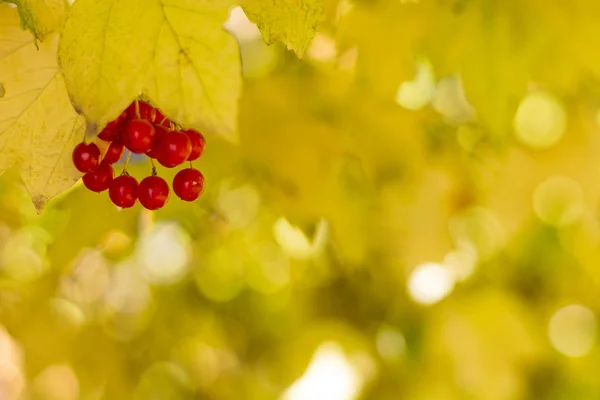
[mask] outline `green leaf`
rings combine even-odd
[[[47,201],[74,184],[80,175],[72,166],[71,152],[76,142],[83,138],[85,127],[84,119],[77,115],[70,103],[69,98],[56,62],[57,35],[48,36],[47,40],[37,48],[32,35],[20,29],[17,10],[0,3],[0,75],[3,79],[4,97],[0,98],[0,174],[13,165],[18,167],[38,211],[42,209]]]
[[[287,48],[294,51],[299,57],[303,56],[316,32],[316,28],[325,15],[323,0],[299,0],[295,1],[283,0],[246,0],[242,2],[243,10],[252,22],[256,23],[262,34],[265,41],[269,44],[279,41],[285,44]]]
[[[104,0],[79,0],[74,3],[63,31],[59,48],[59,60],[71,98],[76,108],[85,116],[92,131],[102,127],[116,116],[140,94],[144,94],[170,118],[185,126],[233,138],[236,130],[237,105],[241,87],[241,71],[239,50],[236,40],[221,27],[228,15],[228,8],[224,3],[205,0]]]
[[[67,15],[69,5],[67,0],[13,0],[11,2],[17,5],[21,21],[22,27],[32,32],[37,40],[43,41],[47,35],[55,32],[59,32]]]

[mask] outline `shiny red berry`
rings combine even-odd
[[[111,165],[107,163],[101,163],[99,167],[95,170],[84,175],[82,179],[85,186],[90,190],[94,192],[101,192],[107,189],[113,180],[114,174],[113,169]]]
[[[72,158],[74,166],[81,172],[86,173],[90,172],[94,170],[99,167],[100,161],[100,150],[95,143],[91,143],[87,144],[83,142],[75,147],[73,151]]]
[[[111,164],[115,163],[120,160],[124,152],[124,145],[119,141],[115,141],[110,144],[106,152],[102,161],[105,163]]]
[[[150,122],[153,122],[156,116],[156,111],[152,105],[142,100],[138,100],[139,116],[136,110],[136,104],[135,100],[127,109],[126,112],[129,119],[141,119],[146,120]]]
[[[192,168],[187,168],[178,172],[174,178],[173,183],[173,190],[178,197],[185,201],[195,201],[201,194],[204,187],[204,178],[200,171]]]
[[[192,146],[192,150],[187,160],[189,161],[193,161],[199,158],[203,154],[205,146],[205,140],[204,136],[200,133],[194,130],[187,130],[183,132],[187,135],[190,140]]]
[[[192,145],[187,135],[181,132],[175,131],[174,132],[170,132],[162,138],[159,148],[158,160],[161,165],[170,168],[177,166],[187,160],[192,150]]]
[[[123,112],[118,118],[108,123],[104,129],[98,134],[98,138],[109,142],[114,141],[119,139],[122,133],[127,117],[127,113]]]
[[[123,208],[129,208],[134,205],[138,198],[138,182],[134,177],[127,175],[121,175],[112,181],[109,187],[109,196],[112,202],[117,206]]]
[[[126,148],[135,153],[145,153],[151,148],[155,134],[155,130],[151,123],[145,120],[137,119],[128,121],[122,135],[122,141]]]
[[[155,134],[153,142],[151,148],[145,153],[152,158],[157,159],[160,153],[161,143],[164,138],[168,133],[168,129],[163,126],[159,125],[155,125]]]
[[[150,176],[145,178],[140,182],[138,190],[139,200],[143,207],[149,210],[156,210],[162,208],[167,202],[169,195],[169,186],[163,178],[156,176]]]

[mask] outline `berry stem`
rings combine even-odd
[[[131,157],[131,151],[128,151],[126,159],[125,159],[123,172],[126,173],[127,173],[128,164]]]
[[[139,102],[136,98],[135,103],[135,107],[137,119],[141,119],[140,115]]]
[[[190,168],[193,168],[192,162],[190,160],[189,163]]]
[[[152,167],[152,176],[157,176],[157,171],[156,166],[153,159],[151,157],[150,159]]]

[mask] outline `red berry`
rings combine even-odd
[[[101,163],[99,167],[95,171],[85,174],[82,179],[85,186],[90,190],[94,192],[101,192],[107,189],[113,180],[114,173],[111,165],[107,163]]]
[[[86,173],[90,172],[94,170],[99,167],[100,161],[100,150],[95,143],[91,143],[87,144],[84,141],[75,147],[73,151],[72,158],[74,166],[81,172]]]
[[[156,125],[160,125],[168,128],[170,123],[170,120],[163,115],[161,111],[157,108],[155,108],[155,117],[153,123]]]
[[[138,182],[134,177],[127,175],[121,175],[113,180],[109,187],[109,196],[112,202],[116,205],[123,208],[129,208],[133,206],[137,200],[138,196]]]
[[[110,144],[106,152],[102,161],[105,163],[112,164],[120,160],[124,152],[124,146],[120,141],[115,141]]]
[[[201,194],[204,187],[204,178],[200,171],[192,168],[187,168],[178,172],[174,178],[173,183],[173,190],[178,197],[185,201],[195,201]]]
[[[126,110],[129,119],[141,119],[146,120],[150,122],[154,122],[156,114],[154,107],[148,103],[142,100],[138,100],[139,117],[136,110],[136,104],[135,100]]]
[[[129,120],[123,132],[122,139],[124,146],[134,153],[144,153],[149,150],[152,144],[155,133],[155,130],[151,123],[145,120],[137,119]]]
[[[177,166],[187,160],[192,150],[192,146],[190,140],[186,134],[175,131],[169,133],[162,138],[159,149],[159,154],[157,159],[161,165],[170,168]]]
[[[155,125],[155,134],[154,138],[153,143],[150,149],[146,154],[150,157],[156,159],[159,157],[161,147],[161,143],[164,138],[168,133],[168,129],[163,126],[159,125]]]
[[[185,130],[183,133],[187,135],[190,140],[192,147],[192,151],[187,159],[189,161],[193,161],[199,158],[203,154],[205,146],[205,139],[202,134],[194,130]]]
[[[162,208],[167,202],[169,195],[169,186],[163,178],[156,176],[150,176],[145,178],[140,182],[138,190],[140,204],[149,210],[156,210]]]
[[[104,129],[98,134],[98,138],[109,142],[114,141],[119,139],[123,130],[127,117],[127,113],[123,112],[114,120],[108,123]]]

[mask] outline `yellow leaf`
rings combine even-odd
[[[322,0],[246,0],[241,3],[245,13],[252,22],[256,23],[262,34],[265,41],[269,44],[279,41],[285,44],[288,49],[292,50],[301,58],[315,35],[317,26],[324,17],[324,5]]]
[[[224,3],[205,0],[108,0],[104,1],[78,0],[73,6],[62,33],[59,49],[59,60],[71,98],[76,108],[85,116],[92,131],[102,127],[116,116],[142,92],[170,118],[185,126],[208,132],[222,134],[232,138],[236,130],[237,104],[241,86],[241,72],[239,50],[235,39],[221,27],[228,14],[228,8]]]
[[[0,4],[0,76],[2,77],[5,94],[0,100],[0,173],[14,165],[18,167],[28,189],[38,210],[42,208],[48,200],[74,184],[79,175],[72,165],[71,152],[77,141],[83,138],[85,126],[84,119],[78,116],[70,103],[56,60],[57,36],[52,35],[37,49],[30,34],[20,29],[17,10]]]
[[[69,6],[67,0],[14,0],[13,2],[17,5],[22,25],[26,29],[32,32],[37,40],[42,41],[49,34],[60,31],[67,14]]]

